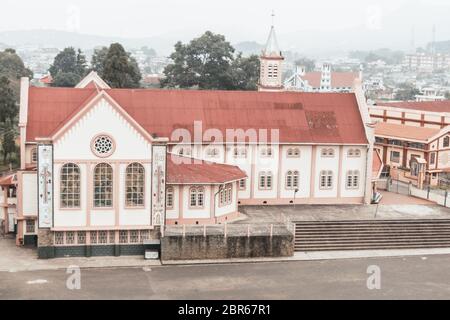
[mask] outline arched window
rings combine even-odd
[[[31,151],[31,162],[33,163],[37,163],[38,154],[37,153],[37,148],[33,148]]]
[[[347,153],[347,156],[350,157],[359,157],[361,156],[361,152],[360,149],[349,149]]]
[[[329,170],[325,170],[320,172],[320,189],[332,189],[333,185],[333,172]]]
[[[299,172],[297,171],[288,171],[286,174],[286,189],[297,189],[299,186]]]
[[[81,181],[80,171],[79,167],[75,164],[69,163],[62,166],[60,174],[60,204],[61,208],[80,208],[80,179]]]
[[[217,158],[219,156],[219,152],[218,148],[212,147],[207,150],[207,156],[210,157]]]
[[[173,208],[174,200],[174,192],[173,187],[168,187],[166,190],[166,206],[168,209],[172,209]]]
[[[273,151],[271,147],[262,147],[260,150],[260,156],[263,157],[271,157],[273,153]]]
[[[334,157],[334,149],[332,148],[324,148],[322,149],[321,150],[321,156],[324,157]]]
[[[101,163],[95,166],[94,173],[94,194],[93,203],[94,207],[98,208],[113,207],[113,169],[109,164]]]
[[[267,172],[263,171],[259,173],[259,189],[264,190],[268,190],[272,189],[272,181],[273,179],[272,172],[268,171]]]
[[[144,206],[144,198],[145,176],[145,169],[141,164],[137,163],[133,163],[128,165],[126,169],[126,177],[125,181],[126,189],[126,206],[131,207],[140,207]]]
[[[443,141],[443,147],[445,148],[450,146],[450,137],[448,136],[446,136]]]
[[[357,170],[351,170],[347,172],[346,183],[347,190],[348,189],[358,189],[359,187],[359,171]]]
[[[291,158],[294,157],[298,157],[300,156],[300,152],[299,148],[289,148],[287,151],[287,157]]]
[[[190,156],[191,154],[191,149],[188,147],[183,147],[178,150],[178,155],[183,156]]]
[[[190,207],[193,208],[203,208],[204,204],[204,188],[202,187],[192,187],[190,190]]]
[[[246,158],[247,156],[247,151],[245,147],[239,147],[241,148],[235,147],[233,150],[233,156],[236,158]]]

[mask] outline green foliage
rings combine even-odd
[[[223,35],[217,34],[207,31],[201,36],[192,40],[187,45],[180,42],[175,43],[175,50],[170,57],[173,62],[167,66],[164,71],[165,77],[161,82],[161,87],[176,88],[197,88],[201,89],[242,90],[256,90],[258,79],[257,75],[259,72],[259,62],[256,56],[245,58],[239,53],[235,58],[234,54],[235,50]]]
[[[103,77],[104,69],[104,62],[108,54],[108,47],[101,47],[103,48],[95,49],[92,57],[91,62],[92,69],[96,71],[100,76],[101,77]]]
[[[9,157],[11,163],[13,156],[17,153],[17,147],[15,141],[16,135],[17,137],[16,127],[11,119],[8,119],[0,125],[2,154],[3,156],[3,162],[5,165]]]
[[[16,101],[13,90],[11,88],[9,79],[5,75],[0,78],[0,123],[4,123],[5,121],[10,120],[10,121],[14,120],[18,113],[18,110]]]
[[[95,51],[92,61],[92,67],[99,75],[104,80],[113,88],[139,88],[142,77],[136,60],[127,52],[125,50],[122,45],[118,43],[114,43],[108,48],[105,47]]]
[[[242,57],[242,54],[240,53],[233,62],[231,66],[232,74],[233,89],[238,90],[243,90],[254,91],[258,89],[259,74],[260,66],[260,61],[258,55],[252,55],[249,57]]]
[[[53,64],[50,66],[49,71],[53,78],[53,82],[52,85],[56,87],[73,87],[86,75],[87,69],[86,64],[86,59],[80,50],[76,51],[73,47],[69,47],[58,53],[54,60]]]
[[[406,101],[415,100],[415,96],[420,94],[420,90],[419,90],[415,87],[413,85],[406,83],[402,83],[404,84],[399,85],[399,89],[395,95],[395,99],[397,100]]]
[[[21,58],[16,54],[15,50],[11,49],[7,49],[0,53],[0,77],[6,77],[10,83],[10,87],[13,91],[14,97],[17,102],[19,100],[20,80],[21,77],[27,77],[32,78],[33,74],[28,68],[26,68]]]

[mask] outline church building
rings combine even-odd
[[[26,77],[21,82],[20,130],[21,169],[17,174],[17,244],[23,244],[24,237],[37,236],[40,257],[72,255],[115,255],[111,245],[120,245],[122,255],[140,253],[139,245],[145,240],[159,238],[165,225],[216,224],[232,221],[239,216],[240,207],[246,205],[369,204],[372,196],[373,131],[361,87],[352,93],[282,92],[281,69],[283,58],[276,42],[275,31],[273,27],[261,59],[260,91],[222,91],[131,89],[113,89],[93,71],[75,88],[32,87]]]

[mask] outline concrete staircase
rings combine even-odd
[[[362,221],[353,220],[351,221],[325,221],[295,222],[295,251],[322,251],[355,250],[394,249],[429,248],[450,248],[450,220],[441,219],[415,220],[384,220]]]

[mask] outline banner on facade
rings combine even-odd
[[[53,224],[53,145],[38,145],[38,193],[38,224],[39,228],[51,228]]]

